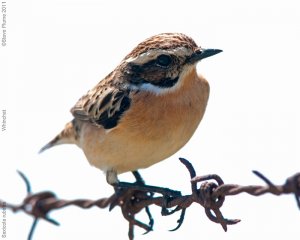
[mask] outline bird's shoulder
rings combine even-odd
[[[80,98],[71,110],[71,112],[76,119],[83,121],[88,121],[94,125],[108,129],[114,128],[118,123],[122,116],[125,111],[129,109],[131,102],[131,94],[133,90],[129,88],[128,84],[121,79],[119,79],[111,74],[109,74],[106,78],[99,82],[95,87],[88,91],[85,95]]]

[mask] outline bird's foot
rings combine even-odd
[[[138,203],[144,200],[151,199],[155,193],[163,196],[164,200],[164,204],[162,208],[162,215],[169,215],[179,210],[179,209],[168,211],[168,202],[173,199],[177,197],[181,196],[181,192],[166,188],[148,185],[146,185],[140,174],[136,171],[133,172],[133,174],[136,180],[134,183],[122,182],[118,181],[110,184],[114,186],[115,192],[113,199],[110,206],[110,211],[117,205],[121,207],[124,216],[128,218],[127,220],[130,222],[131,226],[135,225],[141,227],[146,230],[146,234],[147,233],[152,230],[154,222],[152,217],[148,206],[146,207],[140,208],[134,203]],[[149,224],[145,224],[138,221],[134,218],[134,215],[143,209],[144,208],[148,216],[149,220]]]
[[[153,194],[157,193],[163,195],[163,196],[168,198],[177,197],[181,196],[181,192],[167,188],[160,187],[149,185],[143,184],[145,183],[136,182],[132,183],[124,182],[119,182],[114,185],[115,189],[121,190],[128,189],[132,190],[137,191],[148,193],[153,195]]]

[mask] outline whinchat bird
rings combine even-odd
[[[107,182],[113,185],[118,183],[117,175],[126,172],[146,168],[167,158],[172,155],[184,146],[192,136],[200,122],[204,114],[209,96],[209,85],[205,78],[197,74],[196,65],[200,60],[222,52],[217,49],[205,49],[198,46],[192,38],[180,33],[164,33],[150,37],[136,46],[121,62],[117,67],[93,88],[80,98],[71,111],[74,117],[57,136],[40,150],[41,152],[56,145],[63,144],[75,144],[82,149],[90,164],[102,170],[106,173]]]

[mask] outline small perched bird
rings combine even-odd
[[[137,45],[121,62],[117,67],[93,88],[80,98],[71,111],[74,117],[57,136],[40,150],[40,152],[59,144],[75,144],[82,149],[90,164],[104,171],[106,175],[107,182],[113,185],[118,183],[117,174],[148,167],[167,158],[176,152],[186,144],[194,133],[204,114],[209,96],[209,83],[202,77],[197,74],[196,65],[201,60],[221,52],[217,49],[204,49],[200,47],[189,37],[180,33],[163,33],[151,37]]]

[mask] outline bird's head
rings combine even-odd
[[[215,49],[204,49],[200,47],[189,37],[180,33],[163,33],[150,37],[136,46],[124,59],[121,64],[119,69],[123,78],[134,88],[148,91],[158,93],[175,89],[180,84],[181,76],[188,71],[196,67],[197,62],[203,59],[214,55],[221,52],[221,50]]]

